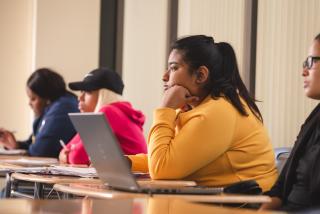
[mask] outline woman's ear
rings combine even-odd
[[[209,71],[207,67],[205,66],[201,66],[196,70],[195,74],[196,76],[196,83],[198,84],[202,84],[206,82],[208,80],[209,76]]]

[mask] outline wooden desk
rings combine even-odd
[[[10,179],[10,185],[8,181],[7,189],[10,189],[6,196],[10,197],[11,194],[17,195],[19,194],[12,189],[11,183],[16,180],[32,182],[36,183],[35,184],[34,189],[35,189],[33,197],[38,198],[43,198],[44,194],[43,193],[43,187],[47,184],[51,185],[56,184],[71,183],[84,184],[99,185],[103,186],[101,181],[98,179],[88,178],[84,178],[68,176],[41,175],[37,174],[33,174],[13,173]],[[182,181],[176,180],[172,181],[164,180],[158,180],[142,179],[138,181],[139,185],[158,187],[173,187],[190,186],[194,186],[197,184],[193,181]],[[20,196],[26,196],[25,194]]]
[[[145,197],[150,196],[146,194],[134,193],[111,190],[100,184],[80,184],[74,183],[72,184],[55,184],[53,188],[58,191],[76,195],[84,196],[88,196],[94,198],[118,198],[131,197],[135,197],[143,195]],[[181,199],[199,202],[224,203],[267,203],[271,201],[270,197],[266,196],[234,195],[228,195],[224,194],[218,195],[190,195],[168,194],[153,194],[152,197],[155,198],[164,198],[177,199]]]
[[[59,163],[57,159],[55,158],[36,157],[24,156],[20,156],[4,155],[0,155],[0,162],[1,164],[5,163],[17,165],[22,166],[45,166],[57,164]]]
[[[28,200],[24,199],[8,200],[0,200],[0,213],[30,214],[41,213],[46,214],[53,213],[76,214],[74,213],[84,214],[88,214],[95,213],[93,214],[115,213],[128,214],[132,213],[139,214],[184,214],[188,213],[207,214],[217,213],[222,214],[253,214],[257,211],[242,209],[219,207],[212,205],[206,204],[192,203],[187,201],[174,199],[139,198],[135,198],[133,199],[116,199],[94,200],[87,199],[83,200]],[[268,214],[275,213],[277,212],[259,212],[262,214]]]
[[[58,160],[55,158],[34,157],[22,156],[2,155],[0,155],[0,156],[0,176],[2,177],[6,177],[5,182],[5,197],[10,197],[11,187],[11,170],[19,169],[24,167],[27,166],[46,166],[56,164],[58,164]]]
[[[40,183],[52,184],[61,183],[79,183],[84,184],[82,183],[95,184],[101,184],[101,182],[99,179],[89,178],[85,178],[69,176],[65,176],[47,175],[29,174],[17,173],[13,173],[11,176],[12,179]]]
[[[25,197],[36,198],[44,198],[44,189],[45,185],[53,187],[53,184],[66,183],[78,183],[85,184],[83,183],[94,184],[101,184],[101,181],[98,179],[88,178],[84,178],[69,176],[62,176],[48,175],[30,174],[16,173],[12,173],[10,179],[10,184],[7,184],[7,188],[9,192],[8,192],[6,196],[9,197],[12,195]],[[19,183],[19,181],[25,181],[29,182],[34,183],[34,189],[33,196],[28,195],[20,193],[15,190],[16,188],[12,186],[12,183],[17,182]]]
[[[105,185],[101,184],[80,184],[74,183],[72,184],[56,184],[52,187],[57,191],[59,191],[65,193],[82,196],[87,196],[93,198],[107,199],[108,198],[124,198],[145,197],[149,197],[149,195],[141,193],[133,193],[117,191],[112,190],[108,189]]]

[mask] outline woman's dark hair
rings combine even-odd
[[[33,93],[37,94],[41,98],[50,100],[52,102],[62,96],[66,94],[66,85],[64,80],[62,76],[56,72],[48,68],[40,68],[31,74],[27,81],[27,86]]]
[[[224,97],[231,102],[232,105],[237,109],[239,113],[245,116],[249,116],[240,99],[239,95],[243,98],[254,115],[261,121],[263,121],[262,116],[253,98],[251,97],[240,76],[235,53],[231,45],[224,42],[214,43],[214,38],[203,35],[195,35],[180,39],[173,43],[171,48],[179,51],[182,55],[184,62],[189,65],[191,73],[195,72],[200,66],[206,66],[209,71],[209,79],[205,86],[205,88],[211,95],[214,100],[220,97]]]

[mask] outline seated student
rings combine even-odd
[[[69,84],[69,87],[73,90],[81,90],[81,93],[79,97],[79,108],[81,112],[103,112],[108,120],[117,138],[124,153],[129,155],[130,154],[147,153],[147,148],[143,133],[143,126],[145,118],[142,112],[133,109],[130,103],[122,100],[122,94],[124,85],[119,75],[115,72],[105,68],[100,68],[95,70],[94,70],[87,74],[82,82],[74,82]],[[80,137],[78,133],[68,144],[66,149],[63,149],[60,153],[59,159],[62,163],[81,164],[89,164],[88,156],[85,150]]]
[[[277,181],[270,191],[267,194],[272,197],[272,202],[264,205],[260,209],[275,209],[287,211],[295,211],[312,208],[320,206],[320,155],[320,105],[318,104],[308,117],[302,126],[290,155]],[[302,76],[304,77],[304,89],[306,96],[312,99],[320,100],[320,33],[315,38],[309,50],[309,53],[307,58],[303,64]]]
[[[271,145],[265,128],[262,123],[262,117],[254,101],[250,96],[240,77],[233,48],[227,43],[215,43],[212,37],[197,35],[179,39],[173,44],[168,63],[168,68],[163,75],[164,87],[164,94],[162,105],[154,111],[153,125],[148,138],[148,156],[142,155],[128,156],[132,163],[132,169],[136,171],[148,171],[153,179],[184,179],[196,181],[199,185],[212,186],[226,186],[239,181],[255,179],[264,191],[269,190],[277,178],[273,149]]]
[[[78,104],[76,96],[66,90],[66,86],[62,76],[50,69],[46,68],[41,68],[32,73],[30,77],[28,78],[26,91],[29,98],[29,104],[34,113],[35,119],[33,123],[33,133],[26,141],[16,141],[13,133],[5,129],[1,128],[2,135],[0,137],[0,142],[6,149],[27,149],[30,156],[58,157],[61,147],[59,140],[69,141],[74,136],[76,132],[68,116],[68,113],[73,112],[78,112],[77,106]]]

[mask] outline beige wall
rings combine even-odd
[[[9,0],[0,0],[0,29],[1,33],[0,40],[0,63],[1,67],[0,72],[1,76],[0,81],[1,100],[0,111],[0,126],[17,131],[17,136],[26,137],[29,133],[31,129],[30,124],[30,118],[27,98],[25,92],[25,82],[31,71],[32,27],[33,1]]]
[[[225,41],[230,43],[234,48],[236,52],[240,72],[243,78],[246,78],[245,82],[248,82],[247,75],[244,73],[248,72],[244,62],[245,62],[244,54],[246,50],[245,43],[247,37],[244,36],[249,32],[244,30],[246,26],[245,25],[246,0],[223,0],[225,1],[217,0],[179,0],[178,29],[178,36],[183,36],[195,34],[204,34],[213,36],[215,42],[220,42]]]
[[[100,0],[37,0],[36,29],[35,64],[35,68],[44,67],[42,66],[54,68],[64,76],[67,82],[78,80],[82,80],[85,74],[98,66],[99,54]]]
[[[305,1],[297,0],[269,0],[267,1],[259,1],[258,20],[257,59],[256,92],[257,98],[262,101],[259,105],[264,117],[265,123],[268,129],[274,146],[292,146],[301,125],[305,119],[317,102],[308,99],[304,96],[302,72],[302,63],[307,56],[307,50],[315,35],[320,32],[320,27],[319,23],[320,17],[320,0],[314,0]]]
[[[27,97],[25,93],[25,84],[28,77],[34,69],[44,66],[54,68],[65,77],[66,81],[71,81],[83,79],[84,74],[98,66],[100,0],[2,0],[0,2],[0,27],[1,31],[0,48],[0,60],[2,78],[0,80],[0,89],[2,92],[2,103],[0,107],[0,126],[5,127],[11,130],[16,130],[18,139],[25,138],[31,133],[32,114],[27,104]]]
[[[160,0],[127,0],[125,3],[123,50],[123,78],[125,85],[124,95],[126,99],[132,102],[133,106],[141,110],[145,113],[147,119],[144,127],[145,135],[148,133],[152,120],[152,111],[160,104],[162,93],[162,75],[166,66],[166,58],[167,30],[166,26],[167,18],[167,0],[158,1]]]

